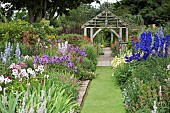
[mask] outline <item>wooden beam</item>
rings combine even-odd
[[[94,33],[93,38],[103,29],[101,28],[99,29]]]
[[[118,38],[119,40],[119,35],[117,34],[115,30],[111,29],[108,29],[115,34]]]

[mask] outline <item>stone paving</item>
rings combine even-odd
[[[98,63],[97,66],[111,66],[111,60],[114,58],[111,56],[112,50],[111,52],[111,48],[107,47],[102,49],[104,50],[103,51],[104,55],[100,55],[98,59]]]

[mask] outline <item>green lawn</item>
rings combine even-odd
[[[96,74],[100,74],[91,82],[90,87],[88,91],[87,96],[85,99],[85,102],[82,109],[81,113],[125,113],[125,110],[123,106],[121,91],[118,86],[115,85],[114,82],[112,75],[113,71],[111,67],[98,67],[96,71]]]

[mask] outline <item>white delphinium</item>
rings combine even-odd
[[[20,60],[21,52],[19,47],[19,43],[18,42],[16,48],[15,53],[15,57],[19,60]]]

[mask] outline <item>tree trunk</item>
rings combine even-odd
[[[48,1],[44,0],[44,9],[43,14],[44,12],[43,18],[46,18],[46,12],[47,6],[47,2]]]
[[[34,21],[34,13],[32,8],[28,8],[28,19],[30,24],[32,24]]]

